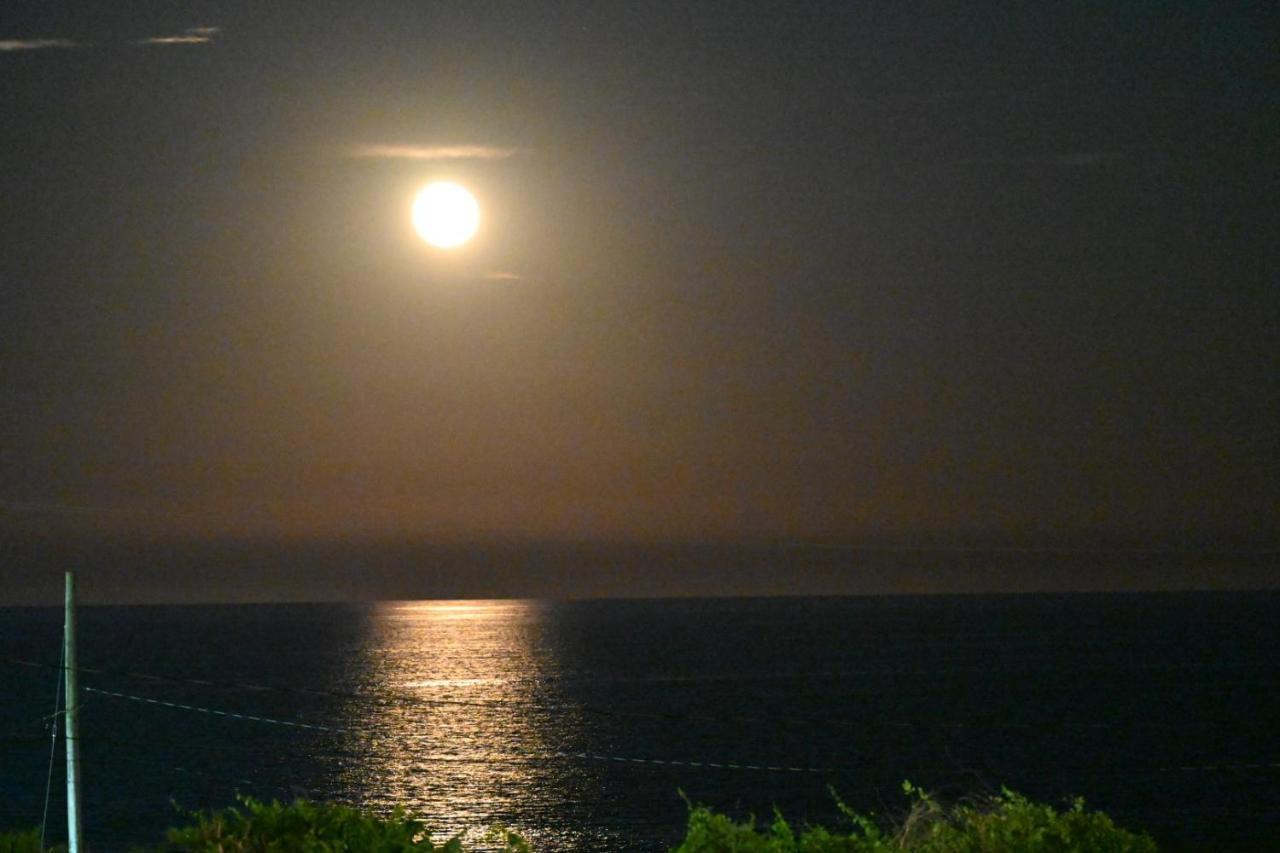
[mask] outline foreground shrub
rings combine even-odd
[[[672,853],[886,853],[897,850],[918,853],[1154,853],[1156,846],[1148,836],[1118,828],[1105,813],[1088,812],[1079,798],[1062,812],[1007,790],[983,802],[946,806],[908,783],[903,786],[911,805],[899,822],[878,822],[836,801],[849,826],[840,830],[809,826],[797,831],[778,813],[767,827],[757,827],[754,821],[737,822],[706,807],[690,805],[686,837]],[[192,814],[193,824],[168,830],[164,852],[177,853],[398,853],[402,851],[465,853],[458,836],[436,845],[423,826],[400,809],[383,818],[350,807],[299,800],[287,805],[240,798],[238,807]],[[0,834],[0,853],[41,853],[38,831]],[[512,831],[495,827],[485,840],[505,853],[533,853],[528,843]]]
[[[40,832],[37,827],[27,831],[20,831],[0,832],[0,853],[43,853],[40,841]],[[50,853],[65,850],[62,846],[55,848],[43,848]]]
[[[439,851],[443,853],[463,853],[462,842],[456,837],[437,845],[432,842],[423,824],[409,817],[398,807],[390,816],[380,817],[346,806],[297,800],[287,805],[277,802],[265,803],[249,798],[240,798],[240,806],[214,812],[193,814],[194,825],[168,830],[168,850],[196,853],[257,853],[262,850],[277,853],[397,853],[401,851]],[[515,833],[500,832],[492,836],[511,853],[522,853],[529,848]]]
[[[1118,828],[1106,814],[1085,811],[1083,801],[1078,799],[1063,813],[1047,805],[1035,803],[1009,790],[981,805],[963,804],[947,808],[908,783],[903,786],[912,804],[905,818],[895,825],[882,825],[837,803],[852,826],[844,833],[810,826],[798,833],[778,814],[767,828],[757,828],[753,821],[738,823],[705,807],[691,807],[687,836],[674,853],[885,853],[889,851],[913,851],[917,853],[1154,853],[1156,846],[1150,837]]]

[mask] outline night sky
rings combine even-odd
[[[862,543],[1272,548],[1280,536],[1280,110],[1276,3],[625,3],[595,2],[251,2],[5,3],[0,17],[0,527],[8,536],[101,535],[154,539],[459,542],[496,540]],[[428,247],[412,230],[408,208],[418,188],[439,177],[470,186],[483,210],[479,237],[453,254]]]

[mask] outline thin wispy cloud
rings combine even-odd
[[[78,47],[77,43],[67,39],[56,38],[52,39],[0,40],[0,52],[26,51],[48,49],[68,49]]]
[[[474,145],[442,146],[424,146],[373,144],[355,146],[349,152],[349,156],[364,159],[402,159],[425,160],[481,159],[486,160],[506,159],[518,153],[518,148]]]
[[[147,38],[136,41],[135,44],[142,45],[188,45],[205,44],[211,42],[222,29],[218,27],[194,27],[185,29],[181,35],[160,36]]]
[[[204,26],[188,28],[180,34],[150,37],[133,41],[133,45],[193,45],[210,43],[221,31],[221,27]],[[42,38],[40,39],[0,39],[0,52],[32,51],[50,49],[72,49],[86,46],[69,39],[59,38]]]
[[[485,280],[498,281],[518,281],[523,280],[523,277],[515,273],[507,271],[491,271],[486,273],[482,276]]]

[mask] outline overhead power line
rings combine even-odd
[[[856,720],[836,718],[815,719],[785,715],[772,716],[622,709],[570,702],[566,709],[590,715],[664,722],[695,722],[779,726],[802,728],[839,728],[864,729],[870,726],[892,729],[919,730],[1003,729],[1040,732],[1061,730],[1158,729],[1183,730],[1239,726],[1238,722],[1223,723],[1201,720],[1168,723],[1147,719],[1116,723],[1061,720],[1038,720],[1034,722],[986,721],[911,721],[865,718]],[[80,666],[75,670],[81,674],[210,688],[370,702],[386,699],[371,694],[321,688],[193,678],[109,668]],[[397,703],[411,703],[426,707],[465,707],[506,710],[519,703],[502,700],[474,700],[429,697],[406,693],[394,698]],[[0,656],[0,662],[31,668],[58,669],[56,665],[20,658]],[[1220,668],[1274,668],[1274,663],[1245,664],[1216,664]],[[1194,670],[1204,668],[1193,664],[1182,668]],[[1174,669],[1178,667],[1152,667],[1156,669]]]
[[[826,768],[728,762],[644,758],[609,755],[586,751],[550,751],[542,754],[525,756],[528,760],[572,759],[666,766],[677,766],[712,769],[744,770],[830,774],[848,774],[862,772],[852,768]],[[184,711],[261,723],[332,732],[359,734],[356,730],[315,725],[180,703],[88,687],[83,687],[86,691],[106,696]],[[464,756],[427,756],[415,755],[415,761],[432,761],[470,763],[516,763],[507,757],[486,757],[478,759]]]
[[[53,779],[53,770],[56,752],[57,738],[59,727],[59,715],[62,704],[62,695],[63,679],[60,673],[56,680],[55,699],[53,711],[50,717],[50,749],[43,809],[40,826],[40,849],[44,851],[49,806]],[[65,646],[60,661],[60,668],[65,667]]]
[[[232,718],[297,728],[331,732],[344,731],[344,730],[327,726],[279,719],[191,705],[153,698],[120,693],[86,686],[82,688],[87,692],[116,698],[129,700],[176,709]]]
[[[552,759],[572,759],[656,766],[686,767],[719,770],[737,770],[838,775],[865,773],[866,768],[815,767],[726,761],[710,761],[623,756],[587,751],[552,750],[543,753],[520,756],[501,756],[415,755],[415,761],[427,763],[441,762],[499,764],[546,761]],[[180,710],[254,722],[339,733],[363,734],[355,729],[321,726],[181,703],[86,687],[86,691],[110,697]],[[1187,765],[1150,768],[1148,772],[1200,772],[1280,769],[1280,762],[1254,762]]]

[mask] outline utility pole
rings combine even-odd
[[[80,853],[81,844],[79,713],[80,693],[78,688],[75,623],[75,573],[68,571],[65,575],[64,651],[66,764],[68,843],[68,853]]]

